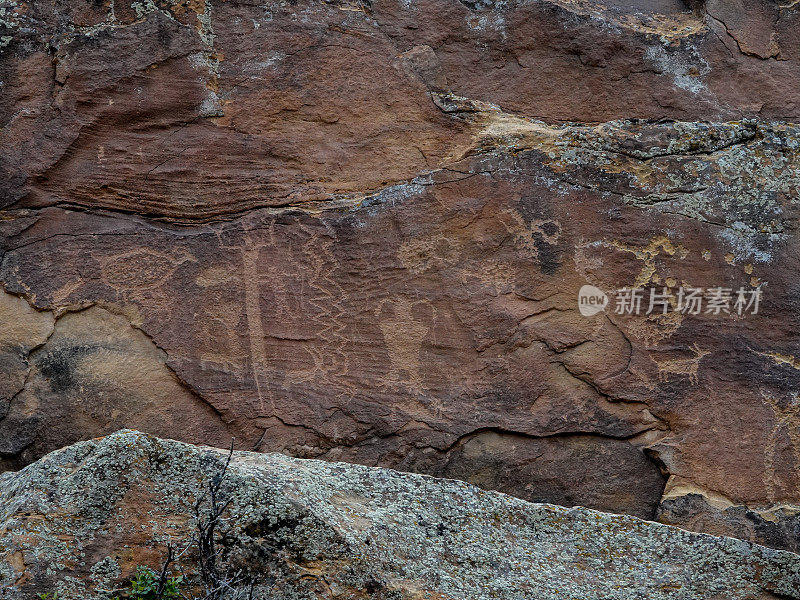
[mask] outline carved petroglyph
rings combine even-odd
[[[199,337],[204,341],[199,352],[200,359],[226,372],[234,374],[240,379],[246,376],[248,360],[248,351],[243,344],[238,333],[245,317],[244,307],[238,295],[239,291],[244,287],[238,269],[229,263],[206,268],[195,278],[195,282],[201,290],[204,300],[200,303],[201,311],[195,320],[199,330]]]
[[[639,380],[641,385],[650,392],[654,391],[657,387],[649,375],[642,369],[638,367],[631,367],[630,370],[631,374]]]
[[[347,294],[335,277],[340,263],[332,251],[336,234],[321,221],[309,225],[297,218],[290,229],[293,240],[276,239],[279,235],[273,223],[247,235],[242,248],[242,281],[252,377],[256,388],[260,410],[275,404],[270,388],[283,383],[297,384],[320,378],[340,386],[349,386],[344,377],[349,372],[346,309]],[[280,347],[288,343],[296,344],[292,362],[288,362]],[[288,272],[275,266],[283,264],[293,265],[293,270]]]
[[[409,388],[418,392],[422,391],[423,386],[420,371],[420,355],[422,344],[431,329],[420,320],[414,317],[413,312],[414,307],[420,305],[426,305],[430,307],[435,319],[435,309],[426,301],[415,302],[403,297],[394,300],[383,300],[374,313],[380,318],[379,324],[390,359],[390,371],[387,378],[395,382],[404,384]]]
[[[148,306],[169,305],[172,301],[168,285],[183,264],[197,260],[185,250],[177,248],[171,253],[160,252],[149,248],[138,248],[124,253],[99,258],[101,267],[100,280],[114,290],[116,302],[127,302]],[[66,299],[70,293],[69,288],[62,288],[59,295]]]
[[[562,231],[562,226],[558,221],[550,219],[537,219],[531,221],[528,228],[531,237],[536,234],[539,234],[544,241],[550,245],[556,245],[560,238]]]
[[[528,258],[538,259],[540,254],[539,244],[543,242],[552,246],[557,245],[562,232],[561,224],[557,220],[547,219],[533,219],[527,226],[522,215],[517,211],[509,209],[501,212],[502,222],[508,232],[514,234],[514,241],[517,248]]]
[[[780,366],[789,366],[796,370],[800,370],[800,359],[792,355],[775,352],[758,352],[752,349],[750,350],[761,356],[771,359],[776,364]]]
[[[238,279],[235,274],[235,268],[229,264],[221,264],[207,267],[198,274],[195,279],[195,283],[202,288],[212,288],[218,286],[227,286]]]
[[[765,463],[764,482],[768,499],[773,502],[777,500],[776,495],[776,449],[780,435],[784,430],[789,439],[794,460],[794,471],[795,475],[800,469],[800,397],[795,393],[787,400],[783,402],[766,392],[761,391],[764,404],[770,407],[774,416],[774,423],[767,435],[765,450]],[[800,476],[795,476],[794,490],[800,494]]]
[[[242,268],[248,336],[250,352],[252,375],[258,397],[259,409],[263,412],[265,408],[265,401],[269,399],[270,409],[274,414],[275,408],[274,398],[269,393],[268,383],[271,373],[266,353],[264,332],[260,302],[259,269],[259,261],[260,247],[255,245],[254,240],[247,235],[242,252]]]
[[[593,274],[603,268],[603,260],[598,256],[593,256],[589,254],[588,250],[597,247],[603,243],[598,241],[590,242],[586,242],[582,240],[574,247],[573,260],[576,272],[582,276],[588,283],[594,280]]]
[[[654,348],[658,343],[674,334],[681,326],[683,319],[683,314],[673,311],[663,314],[652,314],[645,317],[631,320],[625,324],[627,330],[630,334],[643,342],[645,347],[649,349]]]
[[[200,359],[212,363],[227,372],[242,376],[247,364],[248,355],[247,350],[242,343],[238,333],[244,314],[240,302],[232,301],[225,302],[219,301],[214,305],[205,306],[197,319],[201,338],[207,342],[200,350]]]
[[[430,270],[439,269],[456,264],[458,260],[459,250],[456,240],[450,239],[440,233],[425,237],[415,238],[401,244],[397,252],[397,256],[402,265],[413,274],[418,275]]]
[[[103,281],[113,288],[119,291],[132,291],[155,288],[161,286],[174,272],[180,265],[194,259],[191,255],[185,254],[175,257],[146,248],[138,248],[127,253],[101,258],[101,271]]]
[[[660,382],[669,382],[669,375],[688,376],[691,383],[695,385],[698,384],[698,371],[700,362],[704,356],[709,355],[711,352],[707,350],[701,350],[696,343],[691,348],[694,354],[693,358],[673,359],[669,359],[662,361],[655,361],[658,368],[658,376]]]
[[[490,295],[495,296],[500,294],[513,292],[515,285],[513,269],[506,263],[493,259],[488,259],[480,262],[476,269],[472,271],[465,270],[461,280],[468,285],[472,285],[477,282],[480,287],[489,291]]]
[[[56,307],[63,305],[68,298],[75,292],[83,286],[84,282],[82,279],[76,279],[67,282],[52,293],[52,304]]]
[[[305,346],[312,359],[312,364],[301,369],[290,370],[287,374],[287,380],[293,382],[304,382],[320,375],[328,379],[335,378],[343,384],[342,377],[349,372],[349,359],[345,349],[349,341],[346,332],[347,323],[345,319],[347,312],[345,305],[348,295],[335,278],[335,273],[341,264],[331,251],[336,234],[330,229],[325,229],[325,235],[321,235],[320,230],[301,225],[301,229],[308,237],[302,248],[303,264],[308,266],[304,271],[305,283],[308,287],[308,293],[303,298],[314,308],[310,312],[315,338],[313,342]]]

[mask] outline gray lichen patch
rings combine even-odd
[[[733,539],[711,537],[629,517],[527,502],[498,493],[483,491],[465,483],[360,466],[236,452],[220,491],[232,500],[221,532],[226,562],[259,575],[256,598],[362,597],[389,598],[653,598],[705,598],[720,594],[733,600],[773,594],[794,599],[800,586],[800,556]],[[191,508],[210,479],[221,472],[226,453],[124,431],[104,438],[81,443],[53,453],[20,472],[3,476],[0,503],[3,508],[0,533],[0,570],[4,600],[20,600],[47,589],[58,589],[60,599],[108,598],[112,587],[131,574],[138,560],[156,563],[167,539],[177,545],[191,538],[194,524]]]
[[[488,169],[499,169],[504,156],[512,155],[516,164],[528,157],[526,165],[543,164],[553,173],[547,184],[565,194],[576,188],[595,191],[628,205],[696,220],[710,225],[723,246],[728,247],[738,261],[771,262],[775,254],[787,241],[787,210],[795,204],[800,194],[800,180],[797,167],[800,132],[794,124],[748,120],[729,122],[657,122],[636,120],[612,121],[594,126],[572,123],[555,126],[505,113],[496,108],[462,99],[458,104],[448,95],[449,103],[440,101],[450,111],[481,126],[467,155],[485,156]]]

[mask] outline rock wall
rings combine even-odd
[[[324,598],[416,600],[485,599],[597,600],[682,599],[770,600],[800,598],[800,555],[730,538],[717,538],[629,517],[527,502],[458,482],[360,466],[250,453],[236,453],[225,471],[226,452],[157,439],[134,432],[121,432],[102,439],[78,444],[51,454],[20,472],[0,475],[0,599],[26,600],[36,593],[58,593],[59,600],[105,600],[118,591],[142,564],[160,572],[170,544],[178,558],[167,570],[173,574],[183,567],[186,592],[198,583],[197,546],[190,544],[198,523],[208,524],[208,482],[219,480],[218,502],[229,503],[219,527],[218,572],[244,572],[242,589],[226,591],[224,598],[287,600]]]
[[[224,447],[233,435],[239,447],[455,477],[527,499],[620,512],[797,551],[800,547],[800,364],[797,239],[800,89],[800,11],[795,3],[655,0],[645,2],[378,0],[68,2],[0,1],[0,242],[0,468],[16,469],[58,447],[125,427]],[[667,293],[672,311],[620,315],[610,308],[587,318],[578,309],[578,291],[588,283],[609,294],[623,287]],[[680,287],[760,291],[758,313],[687,314],[675,310]]]

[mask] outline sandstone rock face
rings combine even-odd
[[[66,443],[130,427],[191,442],[223,445],[234,435],[239,447],[455,477],[530,500],[586,505],[795,550],[800,487],[800,368],[797,235],[800,135],[799,7],[795,3],[655,0],[645,2],[396,0],[315,2],[25,2],[0,1],[1,255],[0,268],[0,469],[15,469]],[[587,318],[578,311],[577,292],[587,283],[609,293],[624,287],[665,290],[674,303],[682,286],[762,291],[758,314],[617,314],[610,309]]]
[[[453,599],[460,598],[547,599],[800,599],[800,555],[730,538],[707,536],[630,517],[528,502],[458,482],[355,465],[292,458],[273,454],[236,453],[223,479],[219,497],[231,499],[218,538],[225,565],[257,577],[254,599],[340,598]],[[128,431],[54,452],[25,470],[0,476],[0,599],[21,600],[54,590],[64,600],[107,599],[142,563],[159,569],[167,541],[178,547],[193,534],[193,507],[208,480],[222,473],[226,452],[159,439]],[[180,556],[190,587],[195,581],[191,551]]]

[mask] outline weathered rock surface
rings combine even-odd
[[[219,498],[232,499],[218,534],[224,564],[258,577],[254,598],[536,599],[800,599],[800,554],[770,549],[740,540],[693,533],[631,517],[532,503],[458,482],[361,466],[250,453],[236,453],[224,478]],[[143,563],[159,570],[167,541],[179,548],[194,533],[193,507],[208,481],[222,472],[226,453],[126,431],[59,450],[19,472],[0,475],[0,599],[26,600],[35,594],[57,591],[62,600],[107,599]],[[195,560],[189,551],[180,557],[189,581],[193,582]]]
[[[67,443],[127,426],[191,442],[223,445],[234,435],[240,447],[456,477],[531,500],[581,504],[791,548],[800,498],[800,340],[797,233],[800,131],[799,5],[793,2],[646,2],[394,0],[316,2],[3,2],[0,6],[0,204],[0,313],[0,469],[15,469]],[[576,294],[587,282],[602,289],[666,287],[674,300],[679,286],[762,289],[764,298],[758,315],[579,315]],[[776,524],[751,526],[750,514]]]
[[[657,519],[661,522],[676,525],[693,530],[746,539],[759,539],[767,546],[790,549],[794,552],[800,552],[800,513],[795,506],[779,506],[763,511],[758,511],[742,505],[733,505],[724,498],[709,498],[705,495],[698,493],[683,493],[665,497],[657,509]]]

